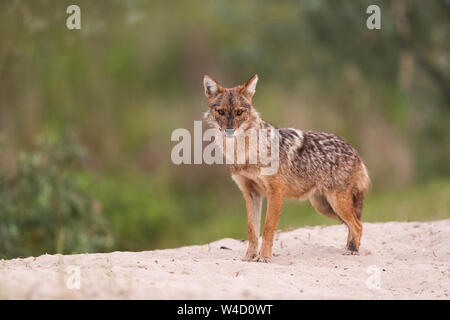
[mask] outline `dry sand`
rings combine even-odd
[[[343,255],[347,232],[345,226],[315,227],[277,233],[274,249],[274,258],[271,264],[241,261],[248,242],[232,239],[224,239],[204,245],[142,252],[116,252],[104,254],[52,255],[0,261],[0,298],[15,299],[221,299],[450,299],[450,219],[432,222],[386,223],[365,223],[360,256]],[[76,289],[77,269],[80,275],[80,288]]]

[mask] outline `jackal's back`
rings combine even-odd
[[[305,196],[311,191],[316,190],[320,192],[324,192],[332,190],[346,190],[353,187],[355,192],[365,192],[370,184],[370,180],[365,166],[358,152],[349,144],[341,138],[333,134],[321,132],[304,131],[288,128],[286,129],[280,129],[280,168],[282,177],[285,182],[285,186],[288,186],[287,195],[293,197],[300,197]]]

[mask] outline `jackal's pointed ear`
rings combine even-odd
[[[205,75],[203,81],[204,88],[206,97],[209,99],[213,98],[214,97],[219,93],[222,91],[222,87],[214,80],[209,76],[207,75]]]
[[[242,94],[250,99],[252,98],[255,93],[256,87],[256,85],[258,81],[258,76],[256,73],[254,76],[243,85],[243,87],[240,92]]]

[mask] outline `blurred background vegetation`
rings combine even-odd
[[[254,101],[264,119],[280,126],[332,132],[344,137],[358,149],[367,163],[373,180],[373,187],[365,203],[363,221],[426,220],[450,218],[450,2],[446,0],[377,1],[373,0],[232,1],[226,0],[169,1],[149,0],[43,1],[0,0],[0,258],[56,253],[99,252],[118,250],[144,250],[202,243],[226,237],[246,238],[246,217],[244,201],[224,166],[190,165],[175,166],[170,160],[171,132],[177,128],[193,129],[193,120],[199,120],[207,105],[202,86],[202,75],[209,74],[227,87],[242,83],[257,72],[260,79]],[[287,201],[278,227],[285,229],[335,222],[316,214],[308,202]],[[81,30],[66,29],[66,6],[75,3],[81,7]],[[368,30],[366,9],[372,3],[381,7],[381,30]]]

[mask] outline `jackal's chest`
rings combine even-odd
[[[266,183],[263,177],[260,173],[260,169],[256,167],[248,166],[242,166],[234,165],[229,167],[230,169],[233,180],[240,186],[242,184],[250,181],[254,187],[255,187],[261,192],[265,193],[267,188]]]

